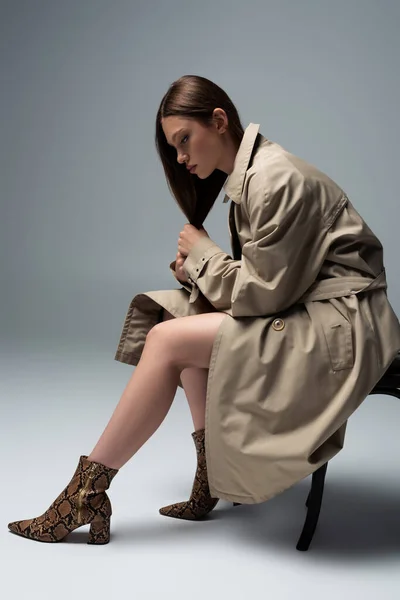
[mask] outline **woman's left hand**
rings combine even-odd
[[[207,232],[204,228],[198,229],[194,226],[189,223],[185,224],[183,229],[180,233],[178,243],[178,250],[182,256],[186,257],[189,253],[192,248],[198,240],[202,237],[209,237]]]

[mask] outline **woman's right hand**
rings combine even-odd
[[[183,268],[183,263],[184,263],[186,259],[178,250],[176,257],[176,259],[175,272],[178,279],[183,282],[187,282],[188,281],[187,276]]]

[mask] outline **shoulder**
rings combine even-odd
[[[307,175],[299,169],[282,153],[269,146],[258,149],[249,168],[246,173],[245,182],[242,195],[242,202],[249,215],[255,210],[268,208],[274,211],[279,206],[279,210],[287,210],[296,203],[304,202],[311,195]]]
[[[263,138],[254,155],[251,165],[247,171],[243,193],[243,199],[246,206],[250,209],[252,205],[259,203],[283,202],[287,209],[294,204],[307,202],[309,209],[313,206],[318,207],[318,211],[324,213],[331,205],[336,203],[345,193],[342,188],[327,175],[321,171],[315,166],[301,158],[289,152],[278,144]]]
[[[259,145],[253,157],[251,164],[246,173],[244,192],[246,188],[249,194],[273,195],[286,187],[301,186],[303,187],[307,185],[308,176],[304,169],[298,168],[294,161],[290,160],[290,155],[279,145],[269,140],[264,139]]]

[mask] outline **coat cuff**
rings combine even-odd
[[[180,285],[190,293],[189,303],[191,303],[195,302],[199,294],[199,290],[197,286],[189,282],[182,282],[177,278],[175,270],[176,264],[176,260],[170,263],[169,267],[174,277]]]
[[[223,249],[218,246],[215,242],[208,237],[203,236],[194,244],[185,260],[183,267],[187,274],[189,281],[196,283],[198,278],[200,275],[203,268],[212,256],[219,253],[224,253]]]

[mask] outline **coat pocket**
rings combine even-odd
[[[340,305],[340,301],[336,298],[326,300],[312,301],[307,303],[307,308],[316,325],[322,333],[333,371],[351,369],[354,365],[354,350],[352,325],[345,313],[345,308]]]

